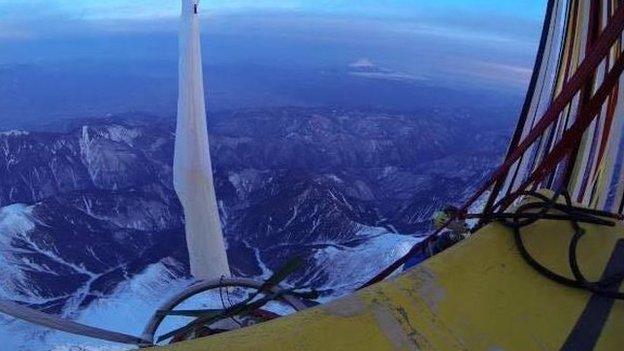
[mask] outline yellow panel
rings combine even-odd
[[[522,260],[516,248],[511,231],[499,224],[492,224],[484,228],[470,238],[394,279],[373,286],[325,305],[301,312],[297,314],[241,330],[168,346],[160,349],[174,351],[233,350],[411,350],[559,350],[571,332],[592,294],[557,284],[539,275]],[[528,249],[540,261],[562,274],[569,274],[567,259],[567,247],[571,233],[569,222],[541,221],[524,230]],[[580,265],[586,275],[593,279],[600,277],[613,250],[616,240],[623,238],[624,228],[583,225],[588,233],[581,241],[579,248]],[[595,350],[624,350],[624,301],[615,301]]]

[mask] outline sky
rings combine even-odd
[[[517,0],[511,1],[489,0],[227,0],[202,0],[200,9],[203,19],[205,39],[217,34],[232,35],[240,38],[252,36],[274,36],[275,41],[288,37],[294,40],[324,42],[340,40],[365,42],[363,33],[374,36],[369,40],[403,42],[403,46],[416,47],[416,39],[427,37],[441,39],[438,43],[427,43],[438,48],[425,47],[429,50],[450,51],[443,46],[457,43],[457,50],[463,50],[462,45],[472,46],[475,53],[478,46],[483,46],[483,51],[495,47],[499,53],[492,51],[493,55],[501,56],[500,51],[509,55],[503,60],[496,58],[498,68],[509,66],[512,74],[528,69],[541,26],[545,0]],[[177,31],[177,18],[179,11],[179,0],[0,0],[0,44],[8,43],[0,53],[0,63],[32,59],[18,45],[44,46],[50,42],[68,41],[79,38],[101,38],[107,36],[155,35],[164,33],[173,34]],[[42,55],[55,56],[53,52]]]
[[[415,92],[430,86],[466,91],[482,89],[513,94],[519,101],[530,76],[542,22],[546,0],[201,0],[203,53],[209,105],[217,109],[252,107],[266,103],[277,105],[337,105],[370,102],[374,106],[402,109],[416,108],[421,96]],[[24,120],[36,121],[41,116],[68,116],[97,115],[135,110],[167,115],[175,108],[179,0],[0,0],[0,92],[0,124],[15,125]],[[366,62],[375,72],[358,72],[357,62]],[[383,84],[387,89],[386,95],[377,92]]]
[[[324,12],[344,12],[351,13],[361,11],[368,13],[375,12],[384,14],[413,13],[421,13],[434,10],[439,11],[449,11],[454,9],[459,11],[508,13],[531,18],[540,14],[543,10],[544,5],[543,1],[527,0],[504,1],[488,0],[327,0],[203,0],[201,4],[204,9],[210,11],[262,9],[276,9]],[[17,2],[12,0],[1,0],[0,4],[1,14],[12,16],[16,14],[24,14],[24,10],[35,11],[39,15],[60,13],[72,17],[95,18],[131,18],[175,15],[179,7],[178,2],[173,0],[25,0]]]
[[[242,12],[273,11],[323,14],[330,15],[398,18],[434,22],[442,22],[458,27],[473,27],[477,24],[482,28],[504,30],[505,27],[515,27],[541,19],[545,0],[517,0],[511,1],[489,0],[302,0],[204,0],[201,4],[202,13],[209,15]],[[53,34],[60,32],[67,35],[80,33],[74,30],[79,25],[86,27],[100,23],[128,20],[140,21],[172,18],[178,15],[179,7],[177,0],[24,0],[20,1],[8,0],[0,0],[0,39],[25,39]]]

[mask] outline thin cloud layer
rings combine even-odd
[[[393,1],[353,0],[312,1],[294,0],[265,1],[253,0],[202,0],[203,33],[206,43],[206,63],[253,65],[266,65],[312,69],[336,67],[347,70],[352,77],[402,81],[478,79],[512,87],[521,87],[528,78],[541,27],[542,3],[533,1],[502,2],[491,0],[397,0]],[[175,60],[176,37],[179,0],[22,0],[0,0],[0,40],[7,49],[0,52],[0,64],[72,59],[123,60],[131,55],[142,60]]]
[[[315,14],[321,16],[336,16],[357,19],[364,17],[383,19],[392,19],[398,23],[420,23],[418,30],[440,35],[455,35],[459,32],[469,32],[475,37],[499,38],[532,35],[532,29],[541,17],[545,1],[529,1],[461,0],[405,0],[383,1],[361,0],[321,0],[317,1],[299,0],[231,0],[227,1],[203,0],[200,7],[206,17],[240,13],[254,13],[260,15],[273,12],[306,14]],[[38,0],[0,0],[0,27],[4,30],[0,38],[20,40],[34,38],[61,36],[73,36],[96,31],[135,32],[138,24],[159,23],[175,18],[179,11],[179,3],[175,0]]]

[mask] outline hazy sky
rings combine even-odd
[[[471,51],[472,55],[491,57],[498,68],[509,66],[512,76],[529,69],[541,26],[545,0],[340,0],[202,0],[201,5],[205,39],[215,39],[217,34],[236,36],[230,41],[252,36],[271,36],[275,44],[290,39],[303,43],[312,41],[325,44],[342,40],[348,45],[370,45],[375,41],[387,44],[383,52],[413,54],[410,50],[426,50],[426,54],[456,57]],[[30,44],[34,50],[47,47],[41,42],[68,41],[78,38],[100,38],[112,35],[118,37],[145,34],[154,37],[160,33],[176,33],[179,0],[0,0],[0,42],[10,43],[0,55],[0,63],[21,60],[30,61],[29,53],[22,53]],[[52,51],[45,54],[51,58],[56,54]],[[442,65],[446,57],[440,57]],[[392,49],[391,43],[398,45]]]
[[[453,10],[466,11],[478,13],[493,12],[531,18],[539,15],[543,11],[544,1],[528,0],[501,1],[495,0],[334,0],[203,0],[201,4],[203,9],[207,11],[234,10],[246,10],[254,8],[314,11],[321,12],[344,12],[351,13],[361,11],[372,13],[389,14],[424,13],[432,10],[441,12]],[[36,16],[61,14],[72,17],[89,18],[128,18],[162,16],[170,16],[176,14],[179,6],[177,0],[25,0],[21,1],[7,0],[0,0],[0,14],[4,17],[32,15]]]
[[[374,106],[410,109],[421,100],[417,90],[433,85],[465,92],[482,89],[514,95],[519,101],[531,73],[546,0],[203,0],[201,4],[203,49],[210,104],[220,108],[252,107],[267,102],[277,105],[339,105],[348,100],[351,105],[374,101]],[[21,120],[23,116],[100,114],[136,110],[165,114],[175,108],[178,18],[180,5],[178,0],[0,0],[0,90],[7,92],[0,99],[0,119]],[[378,71],[368,75],[351,71],[356,62],[367,62]],[[388,96],[377,94],[382,83],[388,85]],[[490,93],[492,100],[503,100]]]
[[[305,0],[204,0],[201,4],[202,12],[206,15],[225,13],[264,11],[299,12],[347,16],[392,17],[430,23],[442,23],[457,27],[480,27],[484,30],[499,31],[514,30],[518,27],[541,20],[545,0],[517,0],[511,1],[489,0]],[[122,20],[151,20],[171,18],[177,16],[179,9],[179,1],[173,0],[0,0],[0,39],[23,39],[63,33],[68,35],[80,33],[74,30],[77,25],[90,26]],[[121,30],[118,23],[116,30]]]

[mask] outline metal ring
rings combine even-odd
[[[222,287],[242,287],[258,289],[265,283],[247,278],[223,278],[218,280],[202,281],[198,282],[190,286],[164,303],[152,316],[145,329],[142,335],[142,339],[154,342],[154,336],[158,328],[166,316],[158,311],[171,311],[177,306],[186,300],[200,293]],[[284,295],[278,299],[286,303],[296,311],[300,311],[308,307],[299,299],[291,295]],[[270,291],[275,292],[280,291],[279,287],[273,287]]]

